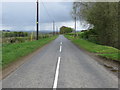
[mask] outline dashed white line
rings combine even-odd
[[[62,45],[62,42],[59,43]]]
[[[53,88],[57,88],[58,79],[59,73],[59,69],[61,57],[58,57],[58,60],[56,70],[55,77],[54,81]]]
[[[60,53],[62,50],[62,46],[60,46]]]

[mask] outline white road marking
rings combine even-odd
[[[60,46],[60,53],[62,50],[62,46]]]
[[[62,45],[62,42],[59,43]]]
[[[58,60],[56,70],[55,77],[54,81],[53,88],[57,88],[58,79],[59,73],[59,69],[61,57],[58,57]]]

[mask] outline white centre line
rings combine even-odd
[[[59,43],[62,45],[62,42]]]
[[[58,57],[58,60],[56,70],[55,77],[54,81],[53,88],[57,88],[58,79],[59,73],[59,69],[61,57]]]
[[[60,46],[60,53],[62,50],[62,46]]]

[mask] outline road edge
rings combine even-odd
[[[1,70],[3,71],[0,71],[2,74],[1,75],[3,76],[0,76],[1,77],[0,80],[3,80],[5,78],[17,69],[22,65],[25,63],[36,54],[42,50],[43,48],[47,46],[55,40],[56,38],[55,39],[51,41],[43,46],[34,51],[26,56],[24,56],[17,60],[11,63],[6,67]]]
[[[116,61],[107,60],[104,58],[100,57],[94,53],[90,52],[76,44],[69,39],[65,37],[67,39],[77,47],[82,51],[84,52],[82,53],[85,53],[96,61],[106,69],[110,72],[114,74],[114,75],[118,77],[119,72],[116,72],[115,71],[117,66],[118,71],[119,71],[119,67],[120,63],[114,62]],[[112,65],[113,65],[113,66],[112,67]]]

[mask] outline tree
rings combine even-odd
[[[89,3],[83,2],[85,3],[78,2],[74,2],[73,5],[73,11],[75,7],[77,10],[77,14],[73,13],[75,12],[71,13],[76,16],[76,14],[79,19],[81,19],[81,18],[85,20],[89,23],[94,26],[94,32],[99,36],[97,37],[96,37],[100,44],[108,45],[111,46],[115,47],[120,48],[118,45],[118,31],[119,31],[118,27],[120,23],[119,23],[120,21],[118,19],[119,15],[118,12],[120,9],[119,3],[117,2],[99,2]]]
[[[63,25],[60,29],[60,34],[63,34],[70,33],[74,30],[72,28],[64,26]]]

